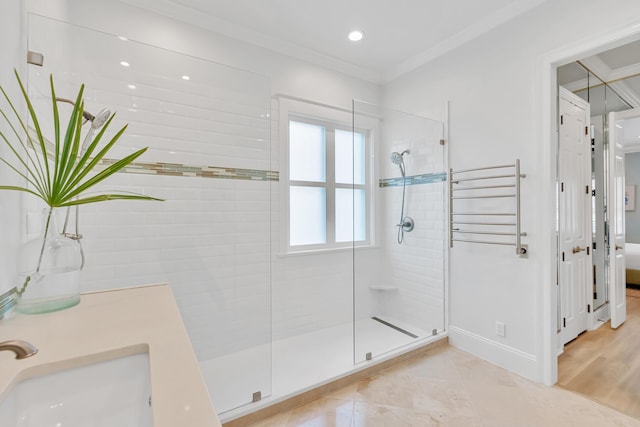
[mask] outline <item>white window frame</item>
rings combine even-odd
[[[373,187],[375,177],[373,160],[374,140],[377,129],[377,121],[369,119],[363,121],[363,126],[354,130],[365,135],[365,185],[335,183],[335,129],[353,132],[352,112],[350,111],[314,103],[279,97],[279,132],[281,144],[280,169],[281,252],[287,254],[322,252],[349,249],[355,246],[360,247],[373,246],[375,238],[374,195]],[[325,182],[289,181],[289,121],[296,121],[325,127],[326,173]],[[301,186],[326,188],[326,243],[290,246],[289,199],[291,186]],[[356,189],[364,189],[366,208],[365,218],[366,224],[366,240],[339,242],[335,242],[335,188]]]

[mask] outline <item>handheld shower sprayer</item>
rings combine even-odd
[[[95,117],[89,113],[88,114],[93,118],[89,120],[91,123],[90,128],[80,148],[80,155],[84,154],[88,145],[91,141],[95,131],[104,125],[111,115],[110,110],[106,109],[102,109]]]
[[[111,111],[108,109],[102,109],[96,116],[84,110],[82,114],[85,120],[91,123],[88,131],[80,147],[79,156],[81,156],[85,153],[87,146],[91,143],[94,132],[105,124],[111,116]],[[84,267],[85,258],[81,242],[82,236],[79,232],[79,208],[76,204],[75,209],[75,233],[71,233],[67,231],[69,223],[71,207],[67,207],[63,229],[61,234],[66,237],[71,239],[77,241],[80,248],[81,258],[81,264],[80,269]],[[65,98],[56,97],[56,101],[70,104],[75,106],[74,102]]]
[[[111,115],[110,110],[106,109],[102,109],[96,116],[87,111],[86,110],[82,112],[83,117],[86,121],[91,122],[90,128],[81,146],[80,154],[82,155],[91,139],[95,130],[99,129],[108,120]],[[56,101],[61,102],[67,103],[71,105],[75,106],[75,102],[69,99],[60,97],[56,97]]]
[[[400,221],[396,226],[398,227],[398,233],[397,240],[400,245],[404,240],[404,231],[409,232],[413,230],[414,226],[414,222],[412,218],[404,216],[405,195],[406,185],[406,173],[404,160],[404,156],[410,154],[410,150],[406,149],[400,153],[396,152],[391,152],[390,159],[392,163],[399,166],[403,180],[403,186],[402,201]]]
[[[403,178],[405,177],[405,171],[404,156],[410,154],[410,150],[405,150],[401,152],[403,153],[393,152],[391,153],[390,158],[393,164],[398,165],[401,171]]]
[[[92,122],[91,127],[94,129],[98,129],[103,126],[110,117],[111,116],[111,112],[110,110],[105,108],[100,111],[91,121]]]

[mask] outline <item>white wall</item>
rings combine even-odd
[[[619,0],[607,3],[606,10],[599,1],[560,0],[548,2],[385,86],[383,104],[420,113],[426,101],[431,105],[449,100],[450,164],[455,169],[509,163],[520,157],[523,171],[527,175],[522,187],[522,230],[530,235],[524,240],[531,245],[529,259],[518,259],[511,248],[474,245],[455,245],[450,254],[450,339],[453,344],[526,376],[541,380],[542,343],[539,339],[542,288],[552,286],[544,272],[550,269],[550,256],[542,243],[552,231],[551,212],[541,211],[539,206],[547,206],[550,195],[541,171],[551,166],[543,154],[551,149],[542,145],[535,135],[542,135],[540,111],[535,108],[541,97],[539,93],[548,89],[541,86],[542,57],[554,51],[635,23],[640,12],[640,3],[632,0]],[[495,334],[495,321],[506,323],[506,337],[500,337]]]
[[[24,12],[23,3],[14,1],[3,5],[3,11],[0,15],[0,38],[3,42],[0,52],[0,83],[14,103],[19,95],[19,91],[13,71],[15,67],[24,77],[25,62],[25,41],[23,23]],[[13,282],[15,274],[16,258],[16,251],[22,235],[22,225],[20,212],[22,197],[18,192],[0,191],[0,239],[2,243],[0,247],[0,294],[14,286]],[[4,166],[0,167],[0,185],[19,185],[21,181]],[[5,156],[9,159],[11,155],[4,143],[0,143],[0,156]],[[5,124],[4,120],[0,120],[0,131],[10,136],[10,130]],[[24,111],[23,103],[18,103],[19,111]],[[7,104],[0,100],[0,104],[4,110]]]
[[[625,224],[626,242],[636,243],[640,243],[640,206],[638,198],[638,188],[640,188],[640,153],[627,153],[625,156],[625,186],[633,185],[636,192],[636,208],[632,211],[625,211]]]

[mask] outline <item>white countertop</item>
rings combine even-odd
[[[6,396],[14,384],[28,378],[110,359],[148,351],[149,359],[154,427],[215,427],[220,425],[212,404],[197,361],[170,287],[164,284],[87,294],[82,295],[80,304],[72,308],[52,313],[37,315],[15,314],[7,319],[0,320],[0,342],[8,340],[22,340],[30,342],[40,350],[37,354],[27,359],[16,360],[13,351],[0,351],[0,401]]]

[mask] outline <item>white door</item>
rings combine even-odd
[[[587,329],[589,296],[592,283],[592,263],[590,254],[592,243],[591,218],[591,142],[589,132],[590,108],[588,103],[565,89],[560,87],[559,114],[559,137],[558,176],[559,240],[560,334],[560,345],[565,344]]]
[[[618,328],[626,319],[626,283],[624,250],[625,244],[625,179],[624,164],[625,158],[624,151],[623,134],[616,125],[623,127],[623,118],[638,116],[640,113],[637,109],[623,112],[609,114],[609,144],[608,148],[609,164],[609,187],[607,205],[609,221],[610,246],[609,291],[609,297],[611,316],[611,328]]]

